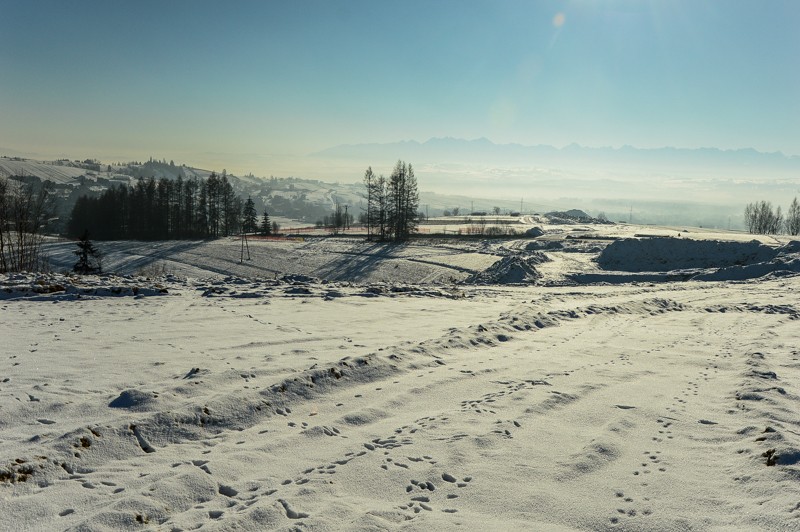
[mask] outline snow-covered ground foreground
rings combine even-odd
[[[800,528],[800,348],[800,284],[795,247],[690,248],[675,237],[663,245],[613,243],[599,256],[606,243],[561,241],[457,242],[368,249],[356,241],[266,242],[251,245],[253,260],[239,264],[239,242],[104,245],[107,263],[128,276],[17,275],[0,278],[2,337],[0,384],[0,511],[3,527],[25,530],[209,529],[410,530],[782,530]],[[70,261],[71,244],[55,244],[48,250],[57,269]],[[453,284],[485,272],[481,278],[534,285]],[[175,274],[147,279],[134,274],[147,269]],[[622,253],[631,258],[617,270],[609,270]],[[720,258],[718,265],[702,261],[703,252]],[[738,280],[671,282],[715,277]],[[675,267],[661,261],[666,250]]]

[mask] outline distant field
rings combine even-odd
[[[27,160],[21,161],[17,161],[10,159],[0,158],[0,177],[20,176],[31,175],[40,177],[43,181],[48,180],[60,184],[66,184],[75,181],[78,177],[87,173],[85,169],[66,166],[60,166]]]

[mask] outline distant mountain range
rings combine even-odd
[[[693,168],[697,167],[769,169],[777,170],[800,171],[800,156],[788,156],[780,152],[766,153],[751,149],[722,150],[715,148],[690,149],[669,147],[646,149],[626,145],[619,148],[605,147],[588,147],[572,144],[562,148],[546,145],[496,144],[485,138],[470,140],[447,137],[433,138],[421,143],[413,140],[379,144],[375,143],[341,145],[313,153],[309,157],[370,161],[374,164],[399,159],[420,163],[453,163],[507,166],[520,165],[544,165],[567,166],[594,164],[612,165],[618,167],[646,167]]]

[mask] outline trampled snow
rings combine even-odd
[[[689,264],[677,260],[691,243],[666,242],[675,267],[648,269],[653,254],[646,239],[631,245],[625,271],[602,269],[596,259],[609,241],[561,239],[562,248],[527,250],[530,241],[447,241],[388,246],[338,239],[251,243],[251,261],[241,261],[241,243],[233,240],[187,243],[99,243],[109,275],[78,277],[58,272],[72,265],[72,242],[48,246],[55,272],[0,277],[0,317],[3,327],[0,384],[0,512],[5,527],[23,530],[232,530],[451,530],[786,530],[796,528],[799,509],[800,416],[798,406],[800,309],[796,246],[775,247],[739,264]],[[460,282],[501,262],[535,254],[551,259],[534,264],[538,277],[528,286],[472,285]],[[672,273],[690,268],[695,279],[760,266],[767,276],[743,275],[739,281],[666,281]],[[662,282],[630,283],[648,271]],[[722,257],[735,248],[722,245],[713,255]],[[603,284],[584,284],[594,274]]]

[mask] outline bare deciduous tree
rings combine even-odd
[[[800,206],[796,196],[790,205],[785,218],[785,229],[787,234],[794,236],[800,234]]]
[[[746,206],[744,214],[745,223],[750,233],[755,234],[775,234],[779,232],[783,229],[783,218],[780,207],[774,210],[770,202],[764,201],[751,203]]]
[[[368,235],[378,234],[380,239],[406,240],[415,230],[419,222],[419,196],[416,179],[412,165],[398,161],[388,181],[382,174],[376,178],[370,166],[365,172],[364,183],[367,188],[367,214],[365,220],[367,225]]]
[[[372,233],[372,228],[374,225],[374,214],[373,216],[375,200],[375,184],[376,179],[371,167],[370,165],[365,172],[364,178],[364,182],[367,192],[367,205],[366,222],[368,239],[371,239]]]
[[[42,232],[53,209],[49,187],[45,184],[37,186],[33,184],[2,178],[0,182],[0,272],[23,271],[36,271],[42,268],[41,246],[43,239]]]
[[[399,241],[406,240],[416,230],[418,223],[418,217],[419,197],[416,179],[412,165],[399,160],[395,166],[389,181],[389,194],[390,200],[389,215],[389,221],[392,235],[394,239]]]

